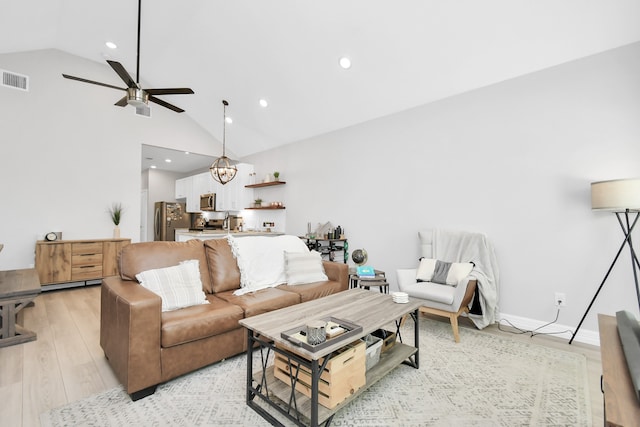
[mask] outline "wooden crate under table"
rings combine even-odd
[[[329,359],[325,368],[321,374],[318,386],[318,402],[325,407],[332,409],[366,384],[366,368],[365,343],[361,340],[357,340],[341,349]],[[290,360],[284,355],[276,352],[274,362],[274,376],[291,387],[290,371],[295,376],[297,372],[296,390],[311,398],[311,372],[309,367],[299,364],[294,360]],[[318,364],[322,366],[324,359],[320,359]]]

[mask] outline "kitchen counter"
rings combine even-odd
[[[276,236],[285,234],[280,232],[248,231],[232,231],[228,232],[225,230],[203,230],[201,231],[176,231],[176,235],[175,240],[181,242],[187,241],[193,239],[198,239],[203,240],[210,239],[223,238],[227,236],[227,234],[237,237],[252,236]]]

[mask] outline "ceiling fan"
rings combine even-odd
[[[193,90],[189,88],[172,88],[154,89],[150,88],[144,89],[139,85],[140,42],[141,2],[141,0],[138,0],[138,16],[136,82],[121,64],[115,61],[107,60],[107,62],[128,87],[124,88],[111,85],[65,74],[61,74],[65,78],[120,90],[126,91],[126,95],[113,105],[123,107],[129,104],[137,108],[148,109],[148,101],[150,101],[179,113],[185,112],[184,110],[176,106],[157,98],[156,95],[185,94],[194,94]]]

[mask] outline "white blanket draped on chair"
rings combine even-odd
[[[499,270],[493,246],[484,234],[459,231],[453,231],[433,229],[433,255],[435,259],[463,262],[472,262],[476,265],[470,275],[477,279],[477,288],[482,314],[469,314],[470,318],[480,330],[496,321],[498,313]]]

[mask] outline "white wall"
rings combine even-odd
[[[141,173],[141,143],[218,156],[222,146],[186,115],[153,106],[152,119],[135,116],[133,109],[112,106],[124,93],[115,90],[64,79],[62,73],[118,85],[118,77],[106,63],[100,64],[54,50],[40,51],[0,55],[0,68],[30,76],[30,92],[0,87],[0,179],[2,183],[0,191],[0,241],[6,245],[0,256],[0,269],[26,268],[33,264],[35,242],[49,231],[63,231],[63,239],[111,238],[113,228],[106,210],[114,202],[121,202],[125,209],[121,226],[121,237],[131,237],[133,241],[139,241]]]
[[[553,301],[555,291],[567,293],[567,307],[560,314],[559,323],[575,328],[615,254],[623,236],[613,214],[590,211],[590,181],[640,176],[640,43],[615,50],[393,115],[242,159],[254,163],[258,178],[277,168],[285,181],[286,223],[289,234],[305,234],[308,221],[314,224],[330,221],[345,228],[351,250],[364,247],[369,253],[369,264],[386,271],[393,290],[396,286],[395,269],[416,266],[419,253],[417,231],[424,228],[461,229],[486,233],[494,243],[501,270],[500,311],[506,314],[548,322],[556,316]],[[625,252],[580,331],[597,331],[596,313],[627,309],[639,314],[628,252]]]

